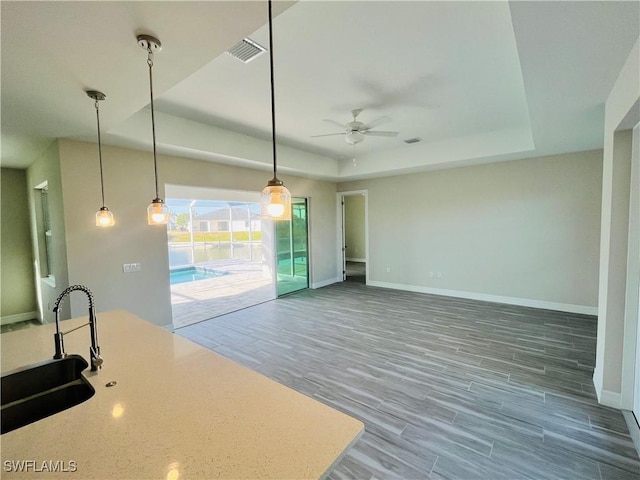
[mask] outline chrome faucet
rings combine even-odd
[[[90,328],[91,344],[90,349],[91,371],[96,371],[103,366],[103,360],[100,354],[100,348],[98,345],[97,332],[97,328],[93,296],[90,290],[86,286],[80,285],[73,285],[64,290],[57,298],[53,311],[55,313],[56,333],[54,334],[55,350],[54,359],[59,359],[63,358],[67,355],[64,348],[64,335],[72,332],[87,325],[87,323],[66,332],[60,332],[59,309],[60,305],[64,298],[75,290],[84,292],[87,296],[89,301],[89,320],[88,324]]]

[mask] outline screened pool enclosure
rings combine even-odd
[[[170,211],[170,219],[167,232],[174,327],[180,327],[254,305],[308,287],[308,230],[307,199],[293,198],[291,221],[277,222],[261,221],[259,201],[232,201],[193,199],[180,199],[168,197],[166,201]]]

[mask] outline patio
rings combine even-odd
[[[173,324],[176,329],[255,305],[275,298],[275,292],[272,279],[265,274],[261,263],[235,259],[236,260],[222,260],[198,265],[208,267],[216,270],[228,272],[228,275],[185,283],[171,285],[171,299],[173,314]]]

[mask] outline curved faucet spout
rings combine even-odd
[[[98,344],[97,329],[97,319],[95,313],[94,300],[92,292],[87,287],[82,285],[73,285],[64,290],[57,298],[53,311],[55,315],[56,331],[54,335],[55,350],[54,359],[59,359],[65,357],[66,353],[64,347],[64,335],[76,329],[65,332],[60,331],[59,311],[60,305],[66,296],[75,291],[81,291],[87,295],[89,304],[89,322],[91,341],[90,352],[91,366],[91,370],[95,371],[102,366],[103,360],[100,354],[100,348]]]

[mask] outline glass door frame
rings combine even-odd
[[[299,197],[293,197],[291,207],[292,211],[291,220],[287,222],[279,221],[274,222],[274,229],[275,284],[276,296],[278,297],[309,288],[310,284],[309,237],[309,198],[297,196]],[[302,275],[296,275],[296,236],[294,235],[295,205],[304,204],[304,229],[305,237],[304,242],[305,262],[305,282],[291,288],[294,279],[302,277]],[[288,253],[290,262],[290,279],[289,288],[286,287],[284,279],[279,279],[280,257],[281,253]],[[280,233],[283,228],[288,228],[289,247],[287,252],[282,252],[279,248]]]

